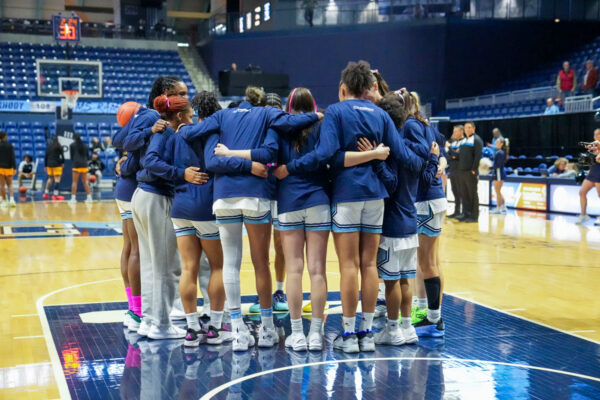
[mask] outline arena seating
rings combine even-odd
[[[489,94],[507,92],[525,89],[530,89],[547,86],[555,86],[557,73],[562,66],[562,61],[569,61],[576,73],[579,84],[585,73],[585,64],[586,60],[592,60],[597,68],[600,64],[600,35],[592,42],[584,45],[571,53],[564,55],[534,71],[528,72],[519,77],[504,83],[498,87],[488,89],[483,94]],[[477,119],[494,119],[519,116],[539,115],[543,113],[546,107],[544,98],[507,104],[447,109],[436,116],[447,116],[454,120]]]
[[[134,49],[120,49],[104,47],[91,47],[79,46],[71,50],[71,58],[75,60],[85,60],[92,61],[99,60],[103,62],[103,87],[104,97],[101,101],[119,103],[132,100],[145,103],[147,99],[153,79],[160,75],[180,75],[188,86],[191,96],[195,91],[193,84],[181,60],[177,51]],[[57,45],[44,45],[21,43],[0,43],[0,99],[21,99],[38,100],[36,76],[36,59],[65,59],[64,48]],[[87,102],[96,100],[86,99],[80,101]]]

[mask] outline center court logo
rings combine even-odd
[[[21,239],[44,238],[75,237],[110,236],[118,236],[122,234],[121,223],[68,222],[28,222],[26,223],[10,223],[0,225],[0,239]]]

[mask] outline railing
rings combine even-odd
[[[565,113],[571,113],[593,111],[593,106],[594,100],[600,99],[600,97],[594,98],[590,95],[581,95],[579,96],[573,96],[565,98],[564,105]]]
[[[487,106],[513,103],[531,100],[536,100],[557,96],[556,86],[545,86],[531,89],[527,89],[473,97],[446,100],[446,110],[451,109],[480,106]]]

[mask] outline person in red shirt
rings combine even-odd
[[[596,87],[598,83],[599,77],[599,73],[597,67],[596,69],[591,59],[586,62],[586,72],[583,78],[581,85],[581,89],[584,94],[589,94],[594,95]]]
[[[560,93],[561,100],[564,101],[568,97],[574,95],[577,86],[576,82],[576,78],[575,71],[570,68],[570,64],[567,60],[563,64],[563,69],[558,72],[557,80],[556,83],[557,89]]]

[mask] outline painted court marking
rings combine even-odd
[[[325,361],[295,365],[286,366],[270,370],[262,371],[227,382],[211,390],[201,397],[200,400],[208,400],[230,387],[248,380],[274,373],[301,368],[333,364],[339,364],[351,362],[372,361],[397,361],[404,360],[427,361],[453,361],[469,363],[483,363],[529,369],[546,372],[556,373],[573,377],[600,382],[600,378],[564,371],[541,367],[510,363],[480,360],[452,358],[433,358],[411,357],[378,357],[376,358],[350,359]]]
[[[45,337],[42,335],[35,335],[33,336],[23,336],[13,337],[13,339],[17,340],[24,339],[41,338]]]

